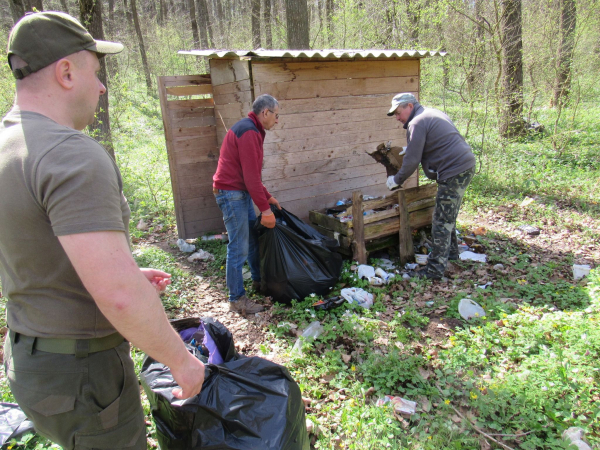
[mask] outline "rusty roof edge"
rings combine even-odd
[[[182,50],[177,53],[184,55],[189,55],[231,59],[248,58],[256,57],[261,58],[336,58],[340,59],[345,58],[386,58],[399,57],[422,58],[432,56],[445,56],[447,52],[437,51],[413,50],[392,50],[372,49],[358,50],[336,49],[312,50],[270,50],[258,49],[253,51],[243,50],[234,51],[232,50],[223,50],[210,49],[206,50]]]

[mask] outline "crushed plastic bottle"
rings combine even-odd
[[[313,321],[302,333],[301,337],[297,339],[293,347],[292,352],[302,355],[302,342],[309,340],[314,341],[324,330],[323,326],[321,325],[319,321]]]
[[[348,301],[348,303],[353,303],[365,308],[368,309],[373,305],[373,295],[360,288],[346,288],[341,290],[340,295]]]

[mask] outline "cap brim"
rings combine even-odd
[[[399,105],[395,104],[392,104],[392,106],[388,113],[387,112],[387,116],[391,116],[394,115],[395,112]]]
[[[92,51],[96,53],[104,55],[109,54],[116,54],[122,52],[124,48],[123,44],[115,42],[103,41],[99,40],[95,40],[95,44],[91,46],[86,48],[86,50]]]

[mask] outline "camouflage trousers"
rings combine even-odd
[[[475,172],[475,166],[455,176],[442,181],[438,181],[438,189],[432,223],[432,239],[433,247],[427,261],[426,273],[428,278],[439,278],[443,277],[447,266],[448,260],[458,259],[458,244],[456,234],[456,221],[462,201],[464,195],[472,179]]]

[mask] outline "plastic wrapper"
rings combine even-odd
[[[215,319],[203,318],[204,330],[212,339],[225,360],[222,364],[207,364],[205,380],[200,394],[190,399],[179,400],[172,396],[172,389],[177,386],[168,367],[147,356],[144,361],[140,378],[148,398],[156,425],[157,437],[161,450],[206,450],[211,449],[230,450],[306,450],[310,448],[303,403],[300,390],[286,368],[260,357],[245,357],[237,353],[230,332]],[[172,323],[177,330],[184,323]],[[185,323],[185,327],[194,326],[194,323]]]
[[[332,250],[339,246],[336,240],[325,237],[285,209],[280,210],[273,208],[276,219],[276,226],[270,230],[260,224],[260,217],[255,224],[259,235],[260,264],[261,276],[261,292],[272,297],[274,301],[288,304],[294,299],[301,300],[313,293],[320,296],[326,296],[337,282],[341,273],[342,263],[342,256]]]
[[[35,433],[33,423],[26,418],[25,413],[21,410],[17,404],[11,403],[0,403],[0,445],[2,445],[2,449],[6,448],[4,444],[8,443],[13,439],[18,439],[28,433]]]

